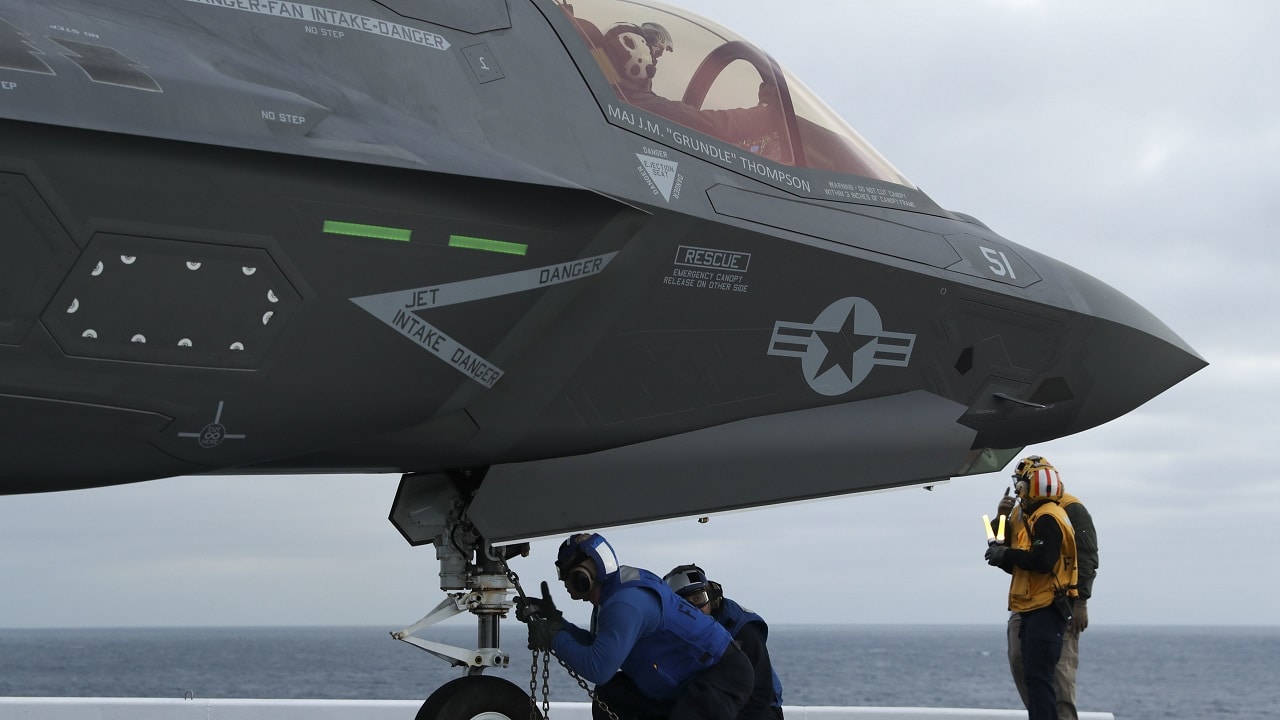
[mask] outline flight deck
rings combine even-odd
[[[48,698],[0,697],[0,717],[28,720],[113,720],[117,718],[133,720],[408,720],[417,712],[420,702],[408,700],[301,700],[133,698]],[[1027,717],[1024,710],[902,707],[820,707],[784,706],[784,715],[789,720],[1006,720]],[[590,704],[577,702],[551,702],[549,718],[556,720],[591,720]],[[1111,712],[1080,712],[1080,720],[1115,720]]]

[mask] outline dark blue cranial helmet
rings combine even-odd
[[[619,565],[616,555],[610,545],[601,535],[594,533],[580,533],[569,537],[560,546],[556,563],[559,578],[572,590],[585,595],[595,583],[604,582],[618,571]]]

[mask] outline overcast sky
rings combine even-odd
[[[1093,513],[1101,545],[1101,565],[1090,610],[1092,624],[1275,624],[1280,577],[1272,568],[1280,495],[1280,346],[1273,294],[1280,278],[1276,215],[1280,199],[1280,2],[942,0],[688,0],[681,5],[723,24],[771,52],[942,206],[974,215],[1012,241],[1059,258],[1119,288],[1163,319],[1212,365],[1120,420],[1028,451],[1046,455]],[[61,494],[0,497],[0,627],[251,625],[408,625],[441,600],[433,549],[408,547],[386,518],[399,477],[393,476],[180,478]],[[1004,472],[955,480],[930,492],[914,489],[809,503],[606,531],[622,562],[662,572],[679,563],[698,562],[734,596],[775,623],[1002,623],[1008,576],[985,565],[980,515],[992,512],[1009,479]],[[535,556],[513,563],[528,587],[551,578],[556,539],[534,544]]]

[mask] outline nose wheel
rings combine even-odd
[[[504,679],[481,675],[459,677],[441,686],[424,703],[416,716],[416,720],[522,720],[541,719],[543,715],[532,701],[526,690]]]

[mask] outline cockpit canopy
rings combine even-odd
[[[916,189],[910,182],[807,87],[757,47],[716,24],[692,14],[648,0],[557,0],[557,4],[571,19],[618,99],[622,102],[783,165],[874,179]]]

